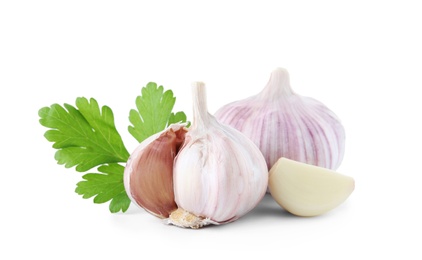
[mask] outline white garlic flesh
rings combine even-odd
[[[269,189],[272,196],[279,205],[289,212],[295,215],[309,217],[323,214],[337,207],[341,204],[350,196],[353,191],[356,183],[352,177],[341,174],[329,169],[299,162],[285,158],[280,158],[277,162],[271,169],[269,175]]]
[[[243,134],[232,127],[220,124],[207,110],[205,87],[204,83],[196,82],[193,86],[193,117],[192,126],[188,128],[180,124],[172,125],[167,129],[145,140],[131,155],[125,169],[124,182],[127,193],[132,201],[155,216],[165,219],[167,223],[182,227],[198,228],[206,225],[228,223],[236,220],[254,208],[261,200],[267,191],[268,179],[268,170],[264,157],[256,145]]]
[[[279,158],[283,157],[309,164],[336,170],[343,159],[345,147],[345,131],[338,117],[322,103],[312,98],[298,95],[291,89],[288,71],[282,68],[278,68],[272,72],[269,82],[259,94],[242,100],[230,103],[222,107],[215,113],[215,117],[221,122],[230,125],[248,136],[260,149],[266,159],[268,170],[272,167]]]

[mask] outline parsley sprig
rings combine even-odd
[[[129,153],[125,147],[122,139],[115,126],[113,111],[107,106],[99,107],[98,103],[94,98],[87,99],[79,96],[75,101],[76,107],[69,104],[60,105],[55,103],[49,107],[41,108],[38,113],[40,117],[39,121],[42,126],[49,128],[44,135],[47,140],[53,143],[53,148],[57,150],[55,157],[58,163],[68,168],[74,167],[79,172],[86,172],[97,166],[97,172],[89,173],[82,176],[84,180],[78,183],[75,191],[85,199],[93,197],[94,203],[104,203],[110,201],[109,210],[113,213],[120,211],[124,212],[129,208],[130,202],[123,185],[123,177],[124,167],[121,163],[126,163],[129,157]],[[172,113],[176,98],[171,90],[166,90],[155,83],[151,82],[141,89],[141,95],[136,98],[136,104],[137,110],[132,109],[129,114],[130,125],[128,129],[131,135],[139,142],[160,131],[172,123],[181,122],[186,122],[186,115],[182,112]]]

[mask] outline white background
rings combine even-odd
[[[0,1],[0,62],[1,164],[0,215],[1,259],[138,259],[166,257],[212,259],[229,255],[233,260],[248,256],[270,259],[393,259],[421,259],[422,227],[421,113],[422,61],[422,10],[417,1],[194,1]],[[56,103],[74,103],[77,96],[94,97],[101,104],[113,108],[117,127],[129,151],[136,147],[136,141],[127,132],[129,110],[135,107],[135,98],[150,80],[173,90],[177,98],[175,111],[183,110],[191,117],[190,85],[192,81],[204,81],[208,88],[209,111],[213,113],[222,105],[257,93],[266,83],[272,70],[282,66],[289,70],[293,89],[300,94],[313,97],[323,102],[341,118],[346,130],[347,138],[345,158],[338,171],[356,178],[356,189],[346,202],[336,209],[320,217],[300,218],[285,213],[268,195],[253,212],[230,224],[197,230],[188,230],[162,224],[159,220],[132,205],[126,214],[110,214],[107,204],[98,205],[83,199],[73,191],[82,174],[55,164],[54,151],[42,135],[47,130],[38,123],[38,109]]]

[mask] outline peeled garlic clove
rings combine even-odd
[[[128,196],[133,202],[152,214],[161,218],[168,218],[171,212],[178,208],[174,200],[173,183],[173,171],[174,159],[184,139],[184,136],[187,131],[184,124],[174,124],[163,131],[150,137],[143,141],[131,155],[125,168],[124,179],[124,183]]]
[[[270,171],[269,176],[269,189],[272,196],[278,204],[291,213],[300,216],[316,216],[327,212],[335,208],[344,202],[354,190],[355,183],[353,178],[328,169],[291,160],[284,158],[280,158]]]
[[[157,217],[164,218],[166,223],[182,227],[198,228],[207,225],[229,223],[239,218],[255,207],[263,197],[266,192],[268,183],[268,171],[264,157],[256,145],[240,132],[231,127],[221,124],[207,111],[205,87],[203,83],[194,83],[193,88],[193,119],[191,127],[187,129],[182,125],[174,125],[142,142],[139,146],[131,155],[125,169],[124,182],[127,193],[132,201]]]
[[[284,68],[278,68],[272,72],[270,79],[265,88],[257,95],[225,105],[216,112],[215,116],[220,122],[225,123],[237,129],[246,135],[259,147],[265,158],[269,170],[279,158],[283,157],[298,161],[331,169],[337,169],[343,158],[345,146],[345,134],[344,129],[337,116],[323,104],[317,100],[294,93],[290,86],[289,74]]]

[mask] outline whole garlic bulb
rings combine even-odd
[[[196,82],[193,86],[193,119],[192,126],[188,129],[182,124],[172,125],[167,129],[143,141],[131,155],[125,169],[124,182],[126,190],[132,201],[154,215],[164,219],[168,223],[183,227],[197,228],[210,224],[220,224],[232,222],[244,215],[255,207],[261,200],[266,192],[268,183],[268,171],[264,157],[256,145],[245,136],[234,128],[221,124],[207,111],[205,87],[203,83]]]
[[[291,89],[288,71],[282,68],[278,68],[272,72],[268,83],[260,93],[251,97],[225,105],[216,112],[215,116],[220,122],[225,123],[237,129],[246,135],[259,147],[265,158],[269,170],[279,158],[283,157],[305,163],[335,170],[339,167],[344,155],[345,145],[345,131],[338,117],[322,103],[312,98],[298,95]]]

